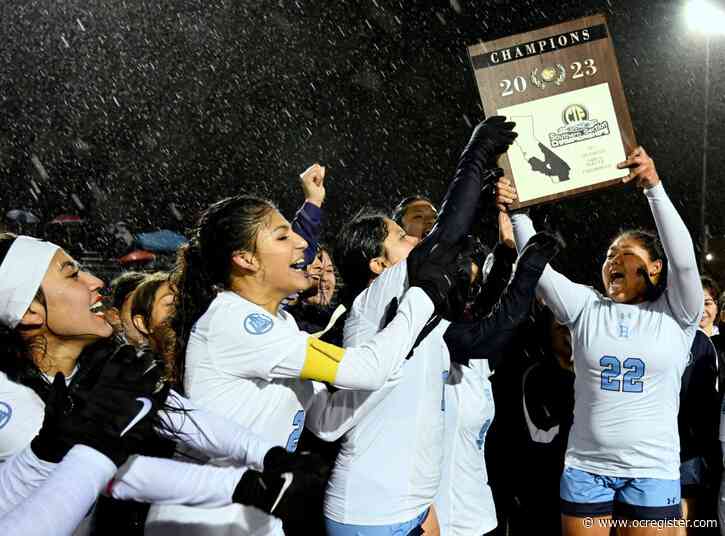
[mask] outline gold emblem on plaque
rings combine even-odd
[[[543,90],[549,83],[553,83],[557,86],[561,86],[566,78],[566,70],[564,66],[560,64],[555,64],[557,65],[544,67],[539,74],[539,68],[535,68],[531,73],[530,79],[533,84]]]

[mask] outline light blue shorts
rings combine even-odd
[[[357,525],[339,523],[325,517],[326,530],[328,536],[407,536],[417,528],[421,526],[427,516],[429,509],[427,508],[418,516],[410,521],[389,525]]]
[[[560,482],[561,512],[566,515],[578,517],[590,517],[612,515],[616,518],[658,520],[677,519],[681,517],[680,504],[681,500],[680,479],[673,480],[646,478],[623,478],[595,474],[565,466]]]

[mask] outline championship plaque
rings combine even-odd
[[[617,170],[616,164],[623,161],[636,143],[612,42],[604,15],[595,15],[530,32],[471,46],[468,50],[486,115],[503,115],[516,123],[517,139],[498,163],[515,184],[519,199],[512,207],[517,208],[556,200],[616,184],[627,175],[627,170]]]

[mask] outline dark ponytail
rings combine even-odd
[[[641,229],[629,229],[621,232],[617,238],[630,238],[636,240],[648,253],[652,261],[660,260],[662,263],[662,268],[657,283],[653,283],[646,270],[643,268],[638,269],[638,273],[643,277],[646,286],[645,297],[646,301],[655,301],[663,294],[667,287],[668,271],[668,261],[662,245],[657,234],[653,232]]]
[[[183,391],[186,347],[193,326],[209,307],[219,291],[228,287],[231,270],[231,258],[236,252],[243,251],[255,252],[257,235],[268,215],[275,207],[271,202],[257,197],[240,195],[224,199],[212,205],[201,214],[196,227],[192,232],[191,240],[178,250],[176,267],[170,280],[175,292],[175,311],[171,321],[171,327],[176,335],[174,376],[178,381],[177,387]]]

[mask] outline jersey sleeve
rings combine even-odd
[[[540,278],[537,287],[537,295],[552,311],[557,321],[565,325],[570,326],[576,322],[587,305],[596,296],[596,292],[590,287],[574,283],[563,275],[547,265]],[[512,220],[517,248],[519,255],[535,232],[533,224],[529,217],[521,212],[512,216]]]
[[[108,488],[112,497],[116,499],[159,504],[172,504],[211,508],[223,507],[232,504],[233,491],[247,469],[243,467],[218,467],[211,465],[201,465],[166,459],[142,456],[131,456],[126,463],[117,472]]]
[[[399,384],[399,376],[395,379],[389,380],[382,388],[376,391],[346,390],[338,390],[332,393],[322,384],[316,383],[313,396],[306,408],[305,427],[322,440],[330,442],[337,440],[353,427],[385,398],[392,388]]]
[[[60,534],[72,534],[81,522],[117,468],[109,458],[85,445],[77,445],[72,448],[45,482],[30,496],[6,515],[0,518],[0,534],[18,534],[40,536],[52,536]]]
[[[213,458],[229,458],[239,465],[250,465],[262,470],[264,457],[275,444],[245,428],[232,420],[205,409],[196,407],[193,402],[172,390],[166,404],[168,408],[158,413],[163,425],[156,429],[162,436],[182,443]]]
[[[306,201],[298,211],[295,216],[291,224],[293,231],[303,237],[308,244],[304,252],[305,265],[307,265],[313,262],[318,249],[322,223],[322,208]]]
[[[24,449],[11,457],[0,465],[0,516],[5,514],[29,496],[44,482],[57,466],[58,464],[39,459],[33,452],[29,444]]]
[[[670,308],[675,319],[682,328],[695,327],[702,316],[704,305],[704,297],[693,244],[690,234],[680,216],[666,193],[661,181],[657,186],[645,191],[668,262],[668,276],[666,295]]]
[[[5,375],[0,373],[0,461],[4,460],[24,449],[31,441],[41,428],[45,410],[43,401],[29,388],[8,379]]]

